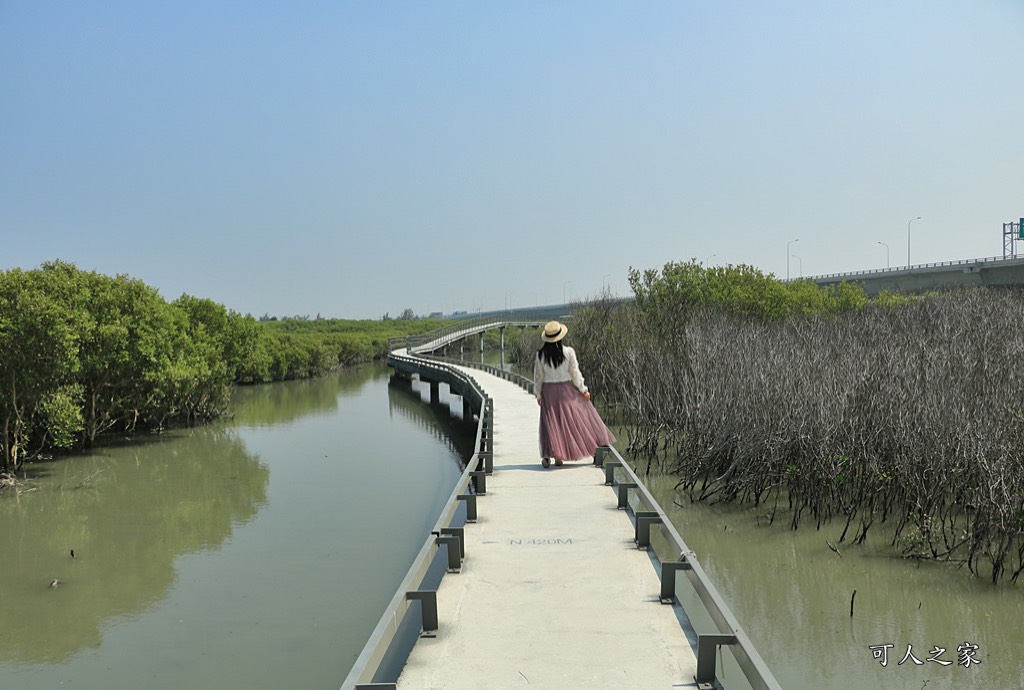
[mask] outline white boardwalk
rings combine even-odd
[[[617,510],[615,493],[604,485],[604,474],[587,461],[544,470],[539,463],[537,433],[539,409],[534,398],[516,385],[481,371],[465,369],[494,400],[494,473],[487,481],[487,495],[478,499],[479,522],[465,526],[466,554],[461,573],[444,576],[438,592],[439,631],[436,638],[419,639],[399,679],[398,688],[490,689],[495,688],[694,688],[695,656],[676,615],[678,608],[658,603],[659,578],[646,551],[636,549],[632,524],[624,512]]]

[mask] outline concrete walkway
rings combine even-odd
[[[495,401],[494,474],[487,480],[487,495],[478,499],[479,522],[465,526],[466,556],[461,573],[446,575],[438,591],[439,630],[437,637],[419,639],[398,681],[398,688],[490,689],[495,688],[694,688],[695,656],[677,616],[679,608],[658,603],[659,579],[647,552],[636,549],[632,524],[624,511],[617,510],[615,493],[604,485],[603,473],[587,461],[543,470],[538,453],[538,407],[534,397],[512,383],[478,370],[465,369]]]

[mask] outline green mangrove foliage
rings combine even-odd
[[[678,489],[695,501],[750,501],[772,519],[783,513],[793,529],[809,518],[818,526],[837,520],[839,541],[864,542],[873,526],[886,523],[885,535],[904,556],[965,564],[972,573],[1015,580],[1024,570],[1024,381],[1020,366],[1024,352],[1024,303],[1018,293],[977,288],[909,298],[890,295],[869,301],[855,285],[824,291],[805,283],[785,284],[745,267],[706,270],[692,263],[667,265],[663,272],[631,273],[636,305],[624,306],[598,302],[582,307],[574,319],[574,343],[595,387],[628,414],[630,450],[638,454],[664,453],[679,478]]]
[[[97,436],[112,429],[161,428],[169,423],[208,420],[224,410],[234,376],[254,350],[259,337],[255,322],[208,300],[184,296],[169,304],[153,288],[127,276],[112,277],[79,270],[70,264],[55,261],[30,272],[16,269],[0,273],[0,449],[3,467],[15,468],[22,459],[48,447],[66,448],[93,443]]]
[[[57,261],[29,271],[14,269],[0,274],[0,469],[15,469],[21,461],[45,449],[88,446],[105,432],[163,428],[169,425],[207,421],[226,411],[232,385],[316,376],[339,366],[373,359],[387,352],[387,336],[428,331],[438,326],[432,321],[295,321],[260,323],[212,301],[186,295],[167,303],[155,289],[127,276],[110,277]]]

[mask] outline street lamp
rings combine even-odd
[[[563,284],[563,304],[567,304],[566,297],[566,288],[567,286],[572,284],[573,281],[564,281]]]
[[[910,269],[911,265],[911,223],[922,218],[923,217],[916,217],[908,221],[908,257],[907,268]]]
[[[789,249],[790,245],[794,243],[799,241],[799,237],[787,243],[787,282],[790,278],[790,253]]]
[[[718,255],[714,253],[708,256],[707,256],[705,261],[704,264],[706,266],[710,263],[710,259]]]
[[[883,242],[879,241],[877,243],[885,247],[886,248],[887,264],[887,271],[890,267],[890,250],[889,245]]]
[[[799,261],[800,269],[800,276],[802,280],[803,278],[802,259],[800,256],[796,255],[792,255],[792,259],[793,257]]]

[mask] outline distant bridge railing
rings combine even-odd
[[[982,264],[1015,260],[1020,261],[1020,257],[983,257],[985,258],[965,259],[919,264],[909,266],[902,266],[824,274],[805,277],[801,280],[815,280],[885,274],[905,273],[912,270]],[[800,279],[793,279],[791,282]]]
[[[570,316],[567,305],[554,305],[547,307],[513,310],[502,313],[493,313],[476,317],[453,320],[446,326],[430,333],[411,336],[389,338],[389,351],[404,347],[411,353],[419,353],[428,352],[465,337],[485,331],[503,327],[519,327],[536,326],[550,320],[568,320]]]
[[[454,526],[458,508],[465,503],[465,521],[471,523],[477,520],[477,496],[486,494],[486,476],[493,472],[493,402],[474,379],[449,366],[391,352],[388,357],[389,364],[405,372],[417,372],[432,380],[447,382],[458,390],[479,412],[474,451],[424,544],[342,685],[342,690],[359,690],[363,688],[394,687],[393,668],[396,660],[404,663],[409,649],[403,649],[404,639],[403,635],[414,622],[410,617],[415,611],[414,602],[419,602],[420,622],[420,636],[430,637],[436,635],[438,624],[436,585],[428,581],[443,544],[447,558],[446,573],[459,572],[465,553],[464,527]]]

